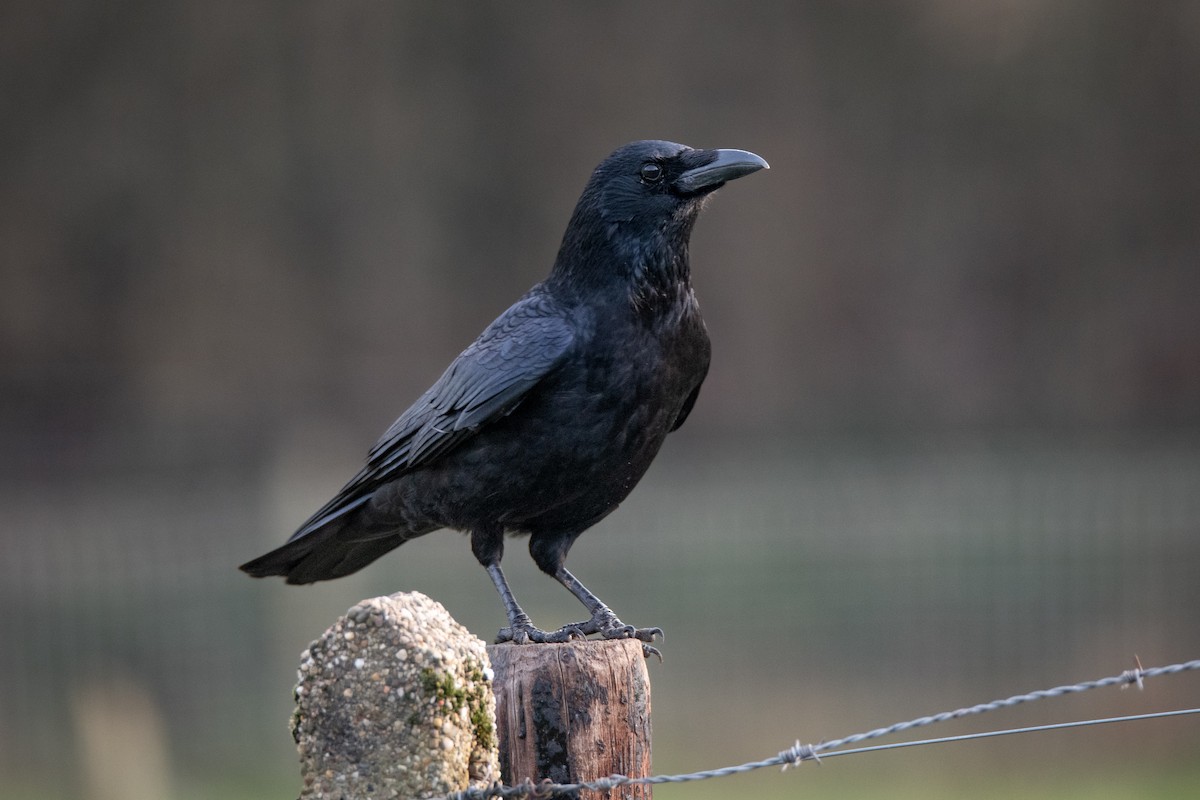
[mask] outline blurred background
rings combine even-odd
[[[755,151],[773,168],[724,189],[699,221],[692,245],[694,279],[714,343],[714,365],[694,413],[623,508],[579,540],[570,567],[628,622],[666,628],[665,664],[652,664],[656,772],[683,772],[765,758],[788,746],[1063,683],[1200,657],[1200,4],[1065,0],[645,4],[86,2],[5,5],[0,27],[0,795],[18,799],[159,800],[296,796],[298,762],[287,727],[298,653],[359,598],[401,590],[425,591],[485,640],[504,622],[501,606],[461,536],[444,532],[413,543],[354,577],[306,588],[248,579],[235,566],[278,544],[356,470],[369,445],[493,317],[547,273],[575,199],[595,164],[619,144],[644,137]],[[660,797],[1193,797],[1200,778],[1200,721],[1182,718],[840,759],[812,768],[657,790]],[[1192,674],[991,715],[935,734],[1199,705],[1200,680]],[[517,595],[544,628],[579,617],[576,602],[534,568],[517,542],[505,563]]]

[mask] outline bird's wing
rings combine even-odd
[[[305,523],[288,541],[295,540],[329,523],[368,501],[372,490],[441,455],[462,442],[490,420],[510,412],[534,386],[563,362],[574,340],[574,331],[567,315],[552,298],[533,290],[493,322],[471,345],[456,358],[434,385],[400,416],[372,448],[365,466],[340,492]]]
[[[497,415],[511,410],[526,392],[562,363],[574,339],[573,329],[567,317],[549,297],[533,293],[525,297],[493,322],[449,367],[434,385],[396,421],[370,451],[368,466],[386,470],[412,468],[433,458]]]

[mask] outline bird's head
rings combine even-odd
[[[651,140],[632,142],[616,150],[596,167],[580,198],[566,231],[555,272],[602,277],[605,265],[623,266],[636,271],[656,268],[654,262],[663,261],[664,269],[676,262],[686,271],[687,244],[694,222],[706,198],[728,181],[768,168],[767,162],[751,152],[733,149],[696,149],[672,142]]]
[[[753,153],[730,149],[695,149],[671,142],[650,140],[634,142],[619,148],[597,167],[584,191],[581,202],[595,203],[594,211],[608,223],[642,222],[655,226],[698,213],[704,199],[726,182],[768,167],[767,162]]]

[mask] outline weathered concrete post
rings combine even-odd
[[[302,654],[292,727],[302,762],[302,800],[382,800],[386,798],[418,798],[489,786],[499,779],[490,666],[484,643],[456,622],[441,605],[419,593],[403,593],[366,600],[353,607]]]
[[[536,783],[547,778],[556,783],[572,783],[620,774],[630,777],[648,777],[651,765],[650,683],[640,640],[581,640],[563,644],[495,645],[487,648],[494,669],[501,770],[506,784],[518,784],[528,779]],[[651,798],[650,786],[626,786],[607,792],[581,792],[582,798]]]

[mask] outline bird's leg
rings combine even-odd
[[[622,638],[634,638],[646,643],[653,642],[655,638],[664,636],[662,630],[656,627],[640,628],[625,624],[595,595],[564,567],[559,565],[552,576],[579,599],[591,614],[590,620],[563,628],[576,630],[584,634],[598,633],[605,639]],[[647,645],[644,649],[647,655],[653,654],[662,657],[656,649]]]
[[[510,641],[516,644],[559,642],[565,642],[575,638],[581,638],[585,635],[570,626],[551,632],[544,631],[535,627],[530,618],[518,604],[498,563],[488,564],[486,568],[504,604],[509,625],[498,632],[496,640],[497,644]]]
[[[553,632],[543,631],[533,626],[530,618],[518,604],[500,567],[504,548],[503,529],[497,526],[485,526],[471,530],[471,548],[479,563],[485,567],[502,600],[509,625],[498,632],[495,643],[512,642],[523,645],[532,642],[564,642],[574,638],[580,638],[584,635],[567,629]]]
[[[529,546],[530,553],[536,565],[545,573],[551,576],[568,590],[582,603],[591,615],[590,619],[583,622],[565,626],[559,630],[569,632],[571,636],[597,634],[607,639],[632,638],[642,641],[645,656],[655,655],[661,659],[661,654],[649,644],[657,636],[664,636],[660,628],[639,629],[623,623],[605,604],[564,567],[566,555],[579,532],[565,534],[552,532],[536,531],[531,536]]]

